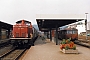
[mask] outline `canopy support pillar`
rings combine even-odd
[[[0,41],[1,39],[1,26],[0,28]]]
[[[50,41],[52,41],[52,32],[50,28]]]
[[[58,45],[58,27],[56,25],[56,45]]]

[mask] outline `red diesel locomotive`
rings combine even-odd
[[[10,38],[11,42],[14,46],[20,47],[24,46],[22,47],[27,47],[31,45],[34,45],[34,41],[35,39],[38,35],[38,33],[36,29],[32,26],[31,22],[24,20],[19,20],[21,21],[17,21],[16,24],[17,25],[13,25],[12,36],[12,38]]]

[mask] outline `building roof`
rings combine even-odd
[[[3,22],[0,21],[0,28],[7,29],[12,29],[13,27],[13,25]]]

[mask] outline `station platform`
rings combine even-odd
[[[51,41],[47,39],[43,40],[40,38],[38,38],[35,43],[35,46],[31,46],[31,48],[30,48],[22,59],[23,60],[90,60],[90,49],[82,46],[76,45],[77,48],[79,52],[79,54],[65,54],[61,52],[59,47],[61,46],[54,44],[56,43],[50,42]]]

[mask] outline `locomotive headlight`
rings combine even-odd
[[[28,37],[28,34],[26,34],[26,37]]]
[[[13,36],[14,38],[14,35]]]

